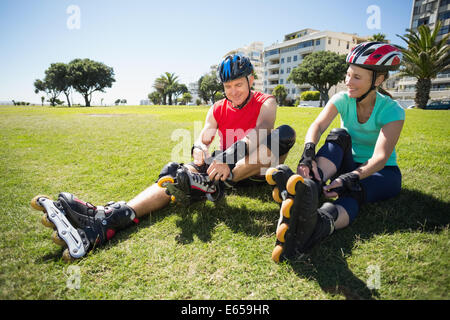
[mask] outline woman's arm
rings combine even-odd
[[[303,152],[302,157],[297,168],[297,173],[305,177],[310,177],[310,169],[312,169],[314,177],[318,180],[321,180],[317,169],[317,163],[313,160],[311,160],[311,154],[313,150],[315,155],[315,147],[319,141],[321,136],[327,129],[338,113],[336,106],[333,103],[329,102],[327,104],[314,121],[310,126],[305,137],[305,149]],[[306,164],[302,164],[303,159]],[[311,143],[313,147],[311,152]]]
[[[397,121],[389,122],[381,128],[374,150],[372,157],[369,160],[353,171],[351,173],[358,176],[360,181],[361,180],[368,177],[384,168],[396,145],[400,136],[401,131],[405,120],[399,120]],[[332,189],[343,186],[341,178],[338,178],[332,182],[327,186],[323,188],[326,196],[331,198],[337,196],[337,192],[332,191]]]

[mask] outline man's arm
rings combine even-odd
[[[274,127],[275,122],[276,118],[277,107],[277,103],[275,99],[271,97],[265,101],[261,107],[259,115],[254,129],[250,130],[246,137],[242,139],[246,144],[248,148],[248,152],[251,153],[263,142],[264,142],[270,132]]]
[[[194,161],[196,165],[200,166],[204,164],[206,158],[209,157],[209,147],[213,140],[216,134],[218,126],[213,114],[213,107],[211,107],[208,112],[206,117],[205,124],[199,136],[195,142],[193,147],[193,151],[192,153]]]

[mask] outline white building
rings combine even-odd
[[[450,33],[450,0],[413,0],[410,24],[410,29],[416,30],[421,25],[428,25],[433,30],[438,20],[441,20],[441,28],[437,40]],[[413,77],[395,77],[388,83],[387,87],[390,93],[395,97],[401,99],[414,99],[416,92],[415,87],[417,79]],[[445,73],[439,73],[436,79],[432,79],[432,85],[430,93],[431,100],[450,99],[450,72]]]
[[[346,54],[357,44],[368,40],[366,38],[360,37],[355,34],[344,33],[328,31],[321,31],[310,29],[305,29],[285,35],[283,42],[273,44],[265,48],[263,52],[263,93],[271,93],[278,84],[284,85],[288,93],[287,99],[294,100],[299,96],[301,92],[309,90],[316,90],[307,84],[297,86],[292,82],[287,80],[291,71],[301,63],[306,56],[314,52],[326,50],[335,52],[341,54]],[[330,90],[330,96],[344,88],[344,86],[339,84]]]
[[[263,91],[263,62],[262,55],[264,48],[263,42],[254,42],[246,46],[230,51],[222,57],[224,58],[229,55],[240,54],[248,57],[251,61],[255,71],[256,77],[255,81],[253,86],[256,91]]]

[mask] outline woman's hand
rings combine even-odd
[[[297,168],[297,174],[301,175],[303,178],[307,178],[314,179],[321,181],[320,174],[319,176],[317,164],[315,160],[314,159],[311,163],[312,173],[308,166],[304,164],[299,164]]]

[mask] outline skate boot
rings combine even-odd
[[[300,254],[305,254],[334,231],[334,223],[339,215],[336,206],[330,203],[326,203],[320,208],[318,208],[318,201],[319,197],[317,183],[310,179],[296,180],[294,186],[288,184],[288,190],[295,189],[295,195],[293,199],[290,197],[282,202],[276,233],[276,245],[272,253],[272,259],[276,262],[280,262],[286,259],[290,259]]]
[[[134,210],[123,202],[111,202],[104,206],[94,206],[78,199],[73,195],[69,193],[60,193],[58,201],[54,201],[46,196],[36,196],[31,202],[32,207],[45,213],[41,220],[44,226],[55,229],[52,238],[55,243],[59,245],[67,248],[63,253],[64,260],[69,261],[83,257],[97,245],[101,245],[112,238],[118,230],[125,228],[134,223],[138,223]]]
[[[269,168],[266,172],[265,178],[268,184],[275,186],[272,193],[272,196],[275,202],[282,204],[283,201],[288,199],[289,193],[286,188],[289,180],[292,176],[292,180],[304,180],[301,176],[297,175],[286,165],[282,164],[274,168]],[[295,190],[291,190],[291,199],[293,194],[295,194]],[[295,185],[295,183],[290,182],[289,184],[290,186]]]
[[[196,173],[189,171],[185,166],[177,170],[175,179],[171,182],[165,183],[166,193],[174,197],[176,202],[186,206],[193,202],[205,199],[215,202],[220,200],[224,195],[225,184],[221,181],[211,181],[206,173]]]

